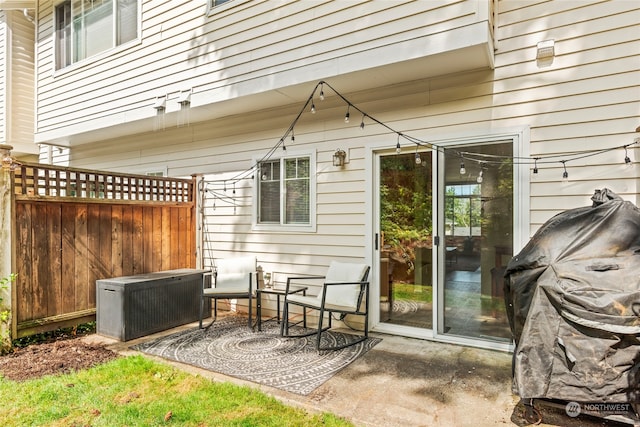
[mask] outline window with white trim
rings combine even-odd
[[[313,164],[311,156],[307,155],[292,156],[260,162],[259,167],[260,172],[257,187],[257,225],[294,226],[313,226],[313,203],[315,181],[312,172]]]
[[[221,5],[230,1],[232,0],[211,0],[211,7],[213,7]]]
[[[135,39],[139,36],[139,0],[67,0],[55,6],[56,69],[59,69]]]

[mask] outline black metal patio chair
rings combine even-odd
[[[330,350],[336,350],[359,343],[368,338],[368,321],[369,287],[368,276],[370,268],[367,264],[347,263],[332,261],[325,276],[288,277],[283,307],[283,320],[281,324],[281,335],[285,337],[304,337],[316,334],[316,347],[317,351]],[[355,315],[364,317],[364,324],[363,335],[336,346],[321,345],[322,333],[332,328],[332,318],[334,313],[339,314],[339,320],[343,320],[348,315]],[[312,331],[292,336],[289,332],[289,317],[290,305],[300,306],[304,311],[310,309],[318,311],[318,327]],[[316,296],[306,296],[298,294],[289,294],[288,290],[293,280],[323,280],[321,292]],[[325,313],[328,314],[328,325],[324,326]]]

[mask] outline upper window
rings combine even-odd
[[[56,68],[59,69],[114,47],[138,38],[138,0],[66,0],[55,7],[56,37]]]
[[[453,236],[481,236],[482,203],[481,192],[481,184],[459,184],[447,185],[445,190],[446,194],[446,235]]]
[[[312,167],[312,160],[310,156],[298,156],[266,161],[260,163],[259,181],[257,187],[257,225],[262,226],[266,225],[285,226],[312,226],[313,219],[312,210],[314,181],[311,173]]]
[[[231,0],[211,0],[211,7],[213,7],[221,5],[230,1],[233,1]]]

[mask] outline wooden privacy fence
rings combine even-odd
[[[12,293],[12,334],[14,338],[95,319],[96,280],[111,277],[125,276],[181,268],[194,268],[196,263],[194,179],[179,179],[151,176],[129,175],[67,168],[36,164],[17,165],[12,177],[14,227],[12,243],[12,267],[17,276]]]

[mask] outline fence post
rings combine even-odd
[[[203,203],[204,199],[203,192],[204,179],[202,174],[193,174],[192,177],[193,182],[192,189],[193,193],[192,198],[194,202],[195,222],[196,253],[196,269],[204,269],[203,235],[204,231],[203,226],[203,213],[204,207]]]
[[[11,333],[12,281],[10,280],[12,273],[12,253],[13,249],[12,234],[12,194],[11,175],[13,159],[11,155],[12,146],[3,144],[0,144],[0,159],[1,163],[0,172],[0,284],[6,284],[6,289],[0,288],[0,355],[11,347]]]

